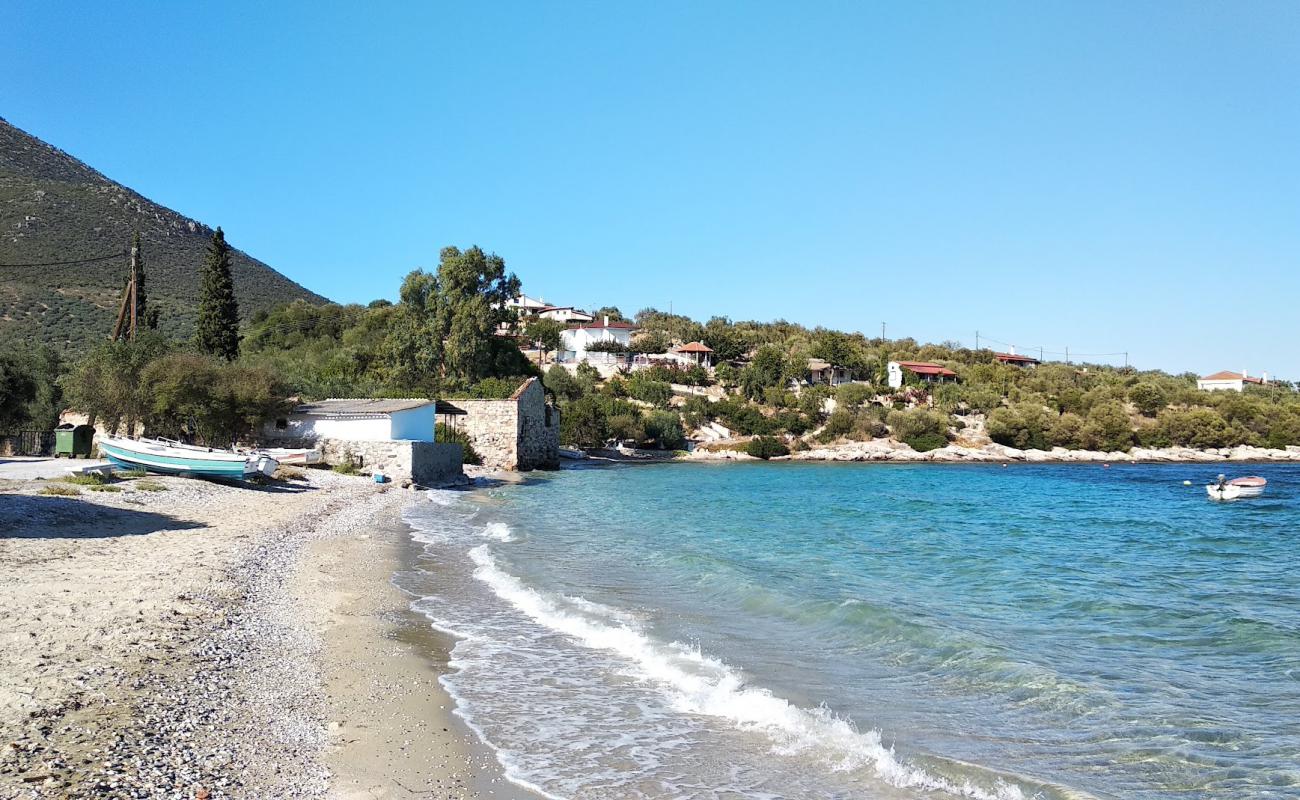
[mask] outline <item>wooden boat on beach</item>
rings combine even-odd
[[[1261,496],[1267,484],[1267,480],[1257,476],[1248,476],[1227,480],[1221,474],[1217,482],[1206,486],[1207,493],[1211,499],[1221,501],[1249,498]]]
[[[286,465],[303,466],[321,463],[322,457],[320,450],[313,448],[260,448],[254,452],[272,457],[280,464]]]
[[[164,439],[133,438],[102,435],[99,440],[99,451],[114,464],[129,469],[142,469],[156,473],[213,478],[247,479],[259,474],[270,476],[278,466],[277,459],[263,453],[243,453],[191,445]]]

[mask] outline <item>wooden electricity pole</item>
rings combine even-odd
[[[111,341],[116,341],[122,337],[132,342],[135,338],[137,329],[139,260],[139,247],[133,242],[130,249],[128,281],[123,294],[122,302],[111,337]]]

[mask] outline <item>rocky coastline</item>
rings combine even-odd
[[[809,448],[773,460],[839,462],[956,463],[1165,463],[1300,462],[1300,447],[1292,446],[1282,449],[1261,448],[1243,445],[1238,447],[1204,450],[1184,447],[1154,448],[1135,447],[1128,451],[1110,451],[1072,450],[1058,447],[1050,450],[1020,449],[994,443],[966,446],[955,444],[924,452],[918,452],[905,443],[889,439],[876,439],[864,442],[847,442]],[[703,461],[757,460],[741,451],[726,449],[706,449],[696,448],[684,460]]]

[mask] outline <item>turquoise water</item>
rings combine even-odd
[[[1271,481],[1265,498],[1213,505],[1201,487],[1217,470],[1206,466],[986,466],[769,464],[673,465],[567,470],[474,494],[435,493],[408,516],[428,555],[421,573],[402,578],[434,625],[460,635],[447,683],[465,716],[497,750],[511,777],[554,797],[805,798],[1300,798],[1300,467],[1251,466]]]

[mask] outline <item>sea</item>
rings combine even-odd
[[[1300,465],[1232,465],[1231,475],[1258,474],[1270,480],[1263,498],[1211,503],[1203,488],[1225,465],[992,465],[764,463],[607,465],[531,474],[519,483],[428,493],[405,517],[423,551],[417,569],[397,577],[431,625],[456,637],[445,684],[462,716],[495,752],[510,780],[548,798],[581,798],[902,798],[994,800],[1104,798],[1143,800],[1300,798]]]

